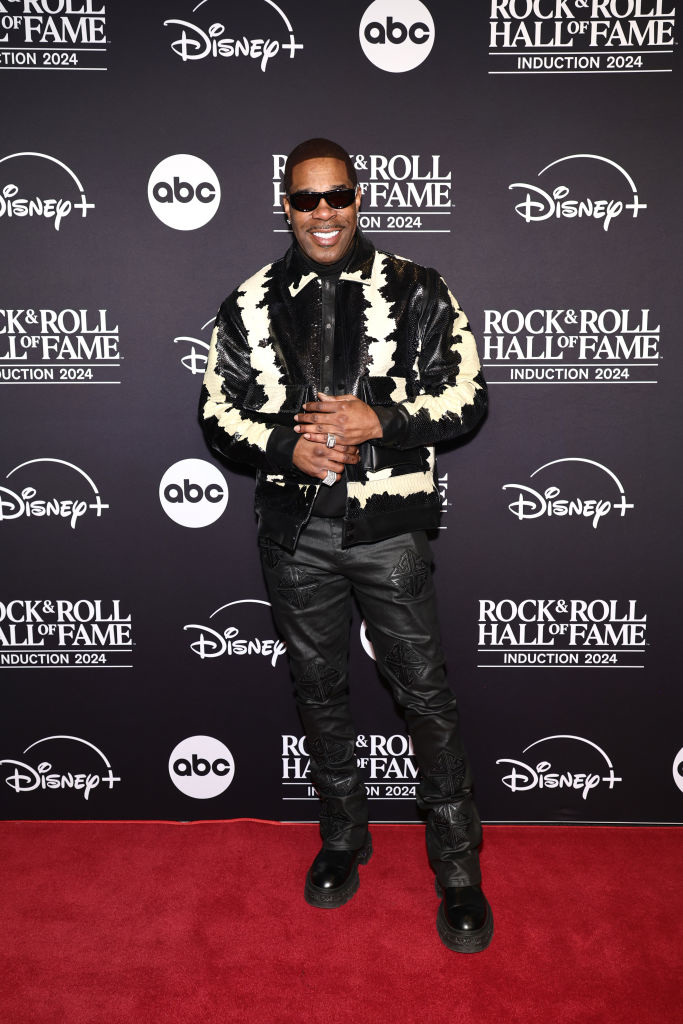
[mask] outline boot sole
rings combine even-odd
[[[310,878],[310,870],[306,878],[304,897],[307,903],[312,906],[323,909],[332,909],[340,907],[350,901],[359,888],[359,881],[358,864],[366,865],[370,860],[372,855],[372,840],[369,833],[365,845],[359,850],[353,870],[343,885],[331,890],[318,887],[313,884]]]

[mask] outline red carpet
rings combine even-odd
[[[450,1024],[676,1024],[683,1020],[683,831],[661,828],[486,827],[483,859],[488,895],[496,917],[496,932],[489,950],[470,957],[450,952],[439,943],[434,924],[438,902],[426,860],[422,829],[415,826],[373,826],[375,857],[361,872],[361,889],[349,905],[329,912],[307,907],[302,898],[304,875],[318,845],[315,826],[240,821],[185,824],[153,823],[0,823],[2,942],[0,1020],[5,1024],[222,1024],[233,1021],[257,1024],[364,1024],[368,1022]]]

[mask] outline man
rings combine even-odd
[[[486,390],[467,320],[437,272],[376,250],[356,227],[362,197],[353,165],[345,150],[327,139],[312,139],[297,146],[286,161],[283,206],[295,238],[287,253],[242,284],[221,306],[214,330],[202,395],[201,413],[210,443],[223,454],[257,467],[256,505],[263,567],[276,624],[287,643],[296,699],[307,738],[313,781],[320,797],[322,846],[306,877],[305,898],[312,906],[330,908],[347,903],[359,886],[358,864],[366,864],[372,854],[366,791],[357,771],[354,728],[348,706],[347,653],[352,594],[359,600],[380,669],[403,709],[420,770],[418,805],[427,815],[427,847],[442,898],[437,917],[438,934],[450,949],[473,953],[487,947],[493,932],[492,912],[481,890],[478,854],[482,828],[472,800],[470,768],[460,738],[455,698],[446,683],[437,623],[430,548],[424,531],[439,525],[440,497],[436,484],[434,443],[451,439],[474,426],[486,410]]]

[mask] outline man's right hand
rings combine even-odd
[[[328,448],[326,445],[308,440],[302,436],[298,441],[293,451],[292,459],[295,466],[307,475],[321,479],[325,479],[329,470],[334,471],[338,482],[346,464],[357,464],[360,459],[358,447],[351,445],[336,444],[334,448]]]

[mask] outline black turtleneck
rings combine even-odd
[[[347,251],[339,260],[333,263],[320,263],[311,259],[299,245],[298,248],[298,254],[302,262],[306,268],[321,278],[325,278],[333,276],[338,276],[344,270],[350,262],[354,254],[357,245],[356,236],[354,238]]]

